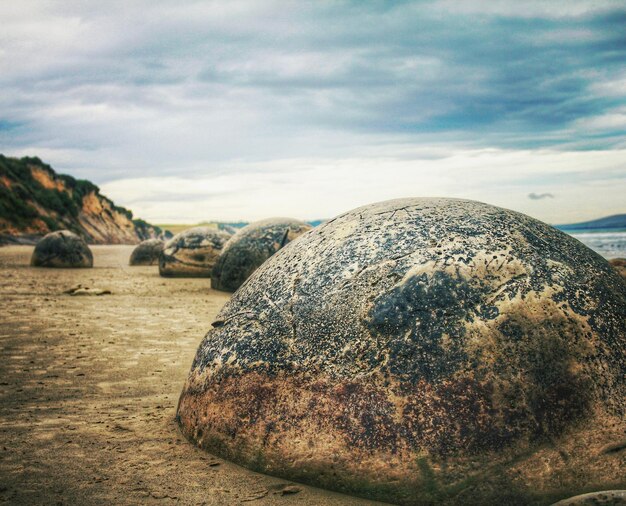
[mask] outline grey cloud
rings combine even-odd
[[[625,95],[604,96],[590,91],[593,84],[619,79],[626,51],[623,23],[626,13],[621,3],[587,1],[518,7],[516,3],[498,2],[497,8],[470,1],[458,15],[446,2],[350,2],[299,4],[257,2],[201,3],[135,2],[122,9],[116,2],[105,7],[81,2],[34,5],[32,12],[23,7],[23,17],[41,25],[41,31],[27,33],[32,44],[24,44],[18,27],[1,41],[18,64],[1,71],[0,140],[9,150],[31,145],[52,149],[80,148],[93,153],[114,152],[130,166],[149,166],[163,174],[178,163],[187,167],[206,161],[334,154],[339,148],[349,155],[355,137],[386,142],[465,144],[472,147],[586,149],[610,149],[623,141],[618,127],[598,133],[575,126],[580,119],[609,113],[625,104]],[[62,28],[69,19],[77,38],[65,39]]]
[[[551,193],[537,193],[531,192],[533,193],[528,194],[528,198],[532,200],[542,200],[548,198],[553,199],[554,195]]]

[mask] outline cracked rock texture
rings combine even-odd
[[[74,268],[89,268],[93,266],[93,256],[91,251],[85,241],[77,235],[67,230],[62,230],[49,233],[42,238],[35,246],[31,259],[31,265],[39,267]]]
[[[161,276],[174,277],[210,277],[216,261],[224,245],[230,236],[226,232],[208,227],[194,227],[176,235],[165,244],[159,258],[159,271]]]
[[[211,285],[213,289],[234,292],[247,280],[254,271],[279,250],[312,227],[301,221],[288,218],[272,218],[249,224],[228,240],[213,270]]]
[[[261,266],[223,308],[200,345],[179,401],[178,418],[183,433],[199,446],[252,469],[361,496],[402,504],[546,504],[594,489],[624,488],[626,449],[626,284],[605,260],[565,233],[524,215],[478,202],[450,199],[403,199],[368,205],[335,218],[289,244]]]
[[[148,239],[138,244],[132,252],[130,258],[129,263],[131,266],[146,265],[154,265],[158,264],[160,255],[164,247],[164,242],[159,239]]]

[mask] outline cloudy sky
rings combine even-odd
[[[445,196],[471,198],[515,209],[552,223],[572,222],[626,211],[626,4],[622,1],[395,1],[156,1],[21,0],[0,2],[0,153],[38,156],[59,171],[95,181],[104,193],[139,216],[155,223],[193,223],[204,220],[251,220],[279,214],[309,219],[328,217],[369,202],[404,196]]]

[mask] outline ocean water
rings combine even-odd
[[[608,259],[621,257],[626,259],[626,231],[614,232],[584,232],[578,233],[573,231],[567,233],[571,235],[599,254]]]

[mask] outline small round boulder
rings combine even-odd
[[[179,401],[178,419],[184,434],[201,447],[254,470],[370,498],[401,504],[546,504],[592,489],[617,488],[624,484],[624,436],[626,428],[626,285],[608,262],[570,236],[525,215],[481,203],[454,199],[403,199],[369,205],[341,215],[306,234],[265,262],[224,306],[198,350]]]
[[[615,258],[610,260],[609,261],[609,262],[613,267],[622,277],[626,278],[626,258]]]
[[[146,266],[158,264],[160,255],[164,247],[163,241],[159,239],[148,239],[138,244],[130,255],[129,265],[134,266]]]
[[[213,289],[234,292],[248,279],[250,275],[268,259],[288,243],[305,232],[311,229],[310,225],[298,220],[287,218],[272,218],[249,224],[232,236],[226,244],[213,270],[211,285]]]
[[[93,256],[91,250],[83,239],[74,233],[67,230],[60,230],[45,235],[36,245],[31,258],[31,265],[39,267],[70,268],[91,268],[93,265]]]
[[[214,265],[224,245],[230,236],[226,233],[210,227],[196,227],[184,231],[176,235],[165,244],[159,258],[159,271],[161,276],[172,277],[210,277]]]

